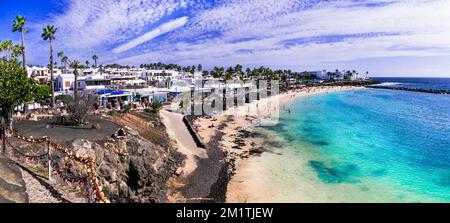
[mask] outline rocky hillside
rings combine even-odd
[[[72,147],[80,154],[87,154],[94,155],[96,159],[97,172],[101,180],[105,195],[113,202],[125,203],[132,202],[146,203],[167,202],[167,182],[170,177],[174,175],[183,162],[184,158],[172,145],[166,133],[163,125],[159,125],[159,119],[146,120],[135,115],[127,114],[115,120],[118,124],[123,125],[125,136],[118,136],[94,142],[83,140],[76,140],[72,143]],[[154,131],[156,136],[149,136],[149,133],[142,132],[150,129]],[[124,124],[127,124],[133,127],[128,127]]]
[[[20,133],[30,129],[37,129],[32,132],[28,130],[28,135],[39,136],[44,134],[75,151],[81,156],[94,156],[96,160],[96,168],[105,194],[112,203],[132,203],[137,202],[142,203],[167,202],[167,180],[174,175],[177,170],[183,163],[184,157],[176,151],[176,147],[170,140],[158,116],[142,112],[138,113],[98,117],[90,119],[92,124],[100,123],[97,129],[78,129],[57,127],[49,129],[47,121],[18,123],[17,127]],[[28,197],[32,198],[33,190],[27,189],[27,182],[23,182],[23,177],[12,163],[8,168],[0,167],[0,202],[7,202],[14,195],[16,202],[28,202]],[[82,185],[78,185],[65,182],[55,174],[50,186],[58,190],[64,198],[66,194],[76,195],[76,199],[67,199],[67,202],[85,202],[83,194],[85,190]],[[68,159],[58,159],[63,154],[52,153],[53,159],[58,160],[58,167],[63,167],[65,177],[87,176],[80,164]],[[14,158],[19,164],[28,163],[20,158]],[[11,141],[20,149],[22,144],[17,141]],[[15,182],[4,180],[3,176],[8,176]],[[6,161],[0,160],[2,165],[8,165]],[[33,169],[39,169],[39,166],[33,166]],[[42,168],[45,175],[45,167]]]
[[[129,202],[150,203],[159,202],[166,202],[167,190],[167,181],[176,171],[183,159],[173,148],[165,148],[154,144],[141,136],[131,128],[125,127],[126,137],[122,139],[110,139],[97,142],[92,142],[85,140],[75,140],[72,145],[75,150],[80,154],[88,154],[95,155],[96,159],[97,171],[101,180],[105,194],[112,202],[118,202],[122,203]]]

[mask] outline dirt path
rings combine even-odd
[[[49,189],[48,189],[41,183],[32,175],[27,171],[23,169],[21,169],[22,176],[26,186],[26,191],[29,197],[29,202],[32,203],[62,203],[52,195]]]

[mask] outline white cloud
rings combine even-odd
[[[91,58],[93,54],[97,54],[103,62],[117,55],[112,55],[110,50],[115,47],[120,43],[134,38],[138,35],[144,32],[146,28],[173,14],[174,12],[188,8],[194,2],[189,0],[78,0],[64,0],[64,7],[62,12],[57,14],[50,14],[48,19],[41,21],[30,21],[30,31],[28,44],[30,48],[43,48],[45,43],[40,38],[40,33],[43,27],[49,24],[54,24],[58,29],[56,35],[55,50],[63,50],[69,57],[79,59],[83,61]],[[30,62],[39,63],[46,63],[48,56],[40,53],[33,54],[30,50]]]
[[[161,25],[155,29],[128,42],[118,47],[113,49],[112,52],[117,53],[121,53],[129,50],[135,47],[153,39],[161,35],[165,34],[183,26],[188,22],[188,17],[180,17],[182,18],[175,19]]]
[[[207,39],[195,43],[173,44],[173,39],[169,38],[171,42],[167,42],[157,50],[118,60],[124,63],[138,63],[150,60],[160,60],[188,64],[195,64],[199,62],[208,64],[231,65],[235,63],[269,65],[274,66],[299,68],[310,65],[314,66],[321,65],[325,67],[327,63],[346,62],[365,58],[417,56],[426,57],[450,55],[450,24],[442,21],[450,21],[450,1],[439,0],[431,1],[383,1],[388,4],[369,7],[361,2],[356,3],[349,1],[333,1],[326,4],[321,4],[316,1],[286,1],[263,2],[259,1],[234,1],[203,12],[193,19],[186,29],[175,32],[172,36],[194,37],[202,33],[216,31],[222,33],[218,37]],[[290,40],[314,38],[325,38],[320,42],[301,43],[288,46],[284,45],[283,41]],[[326,41],[328,37],[343,36],[336,42]],[[366,1],[365,3],[374,3],[374,1]]]
[[[173,62],[183,64],[228,65],[235,63],[296,68],[300,69],[305,66],[326,68],[327,64],[343,64],[353,61],[371,58],[430,57],[450,56],[450,13],[450,0],[361,0],[357,1],[345,0],[223,0],[214,5],[208,0],[66,0],[68,7],[61,15],[53,15],[47,23],[54,23],[58,28],[56,46],[66,51],[71,56],[89,58],[94,51],[105,62],[117,62],[135,65],[154,61]],[[145,33],[148,28],[168,18],[174,18],[188,15],[189,20],[183,18],[162,28]],[[164,34],[164,38],[154,38]],[[290,44],[284,44],[287,40]]]

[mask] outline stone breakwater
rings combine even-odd
[[[411,88],[410,88],[394,86],[379,86],[375,85],[373,86],[365,86],[369,88],[380,89],[399,90],[405,91],[420,92],[424,93],[441,94],[447,95],[450,94],[450,90],[446,90],[430,89]]]

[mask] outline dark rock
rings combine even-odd
[[[144,162],[140,159],[136,157],[132,157],[130,160],[128,174],[128,184],[131,188],[136,189],[142,188],[146,183],[147,177],[147,171],[145,167],[144,166]]]
[[[262,148],[254,148],[250,150],[249,153],[250,155],[254,155],[261,154],[264,152]]]
[[[114,170],[113,170],[108,166],[106,164],[102,164],[99,170],[100,174],[109,182],[116,182],[117,180],[117,176]]]
[[[122,197],[128,197],[129,193],[128,195],[128,188],[127,184],[123,181],[117,181],[118,186],[119,190],[119,195]]]
[[[121,129],[118,130],[116,134],[117,134],[117,136],[121,137],[122,136],[126,136],[126,134],[125,130],[121,128]]]

